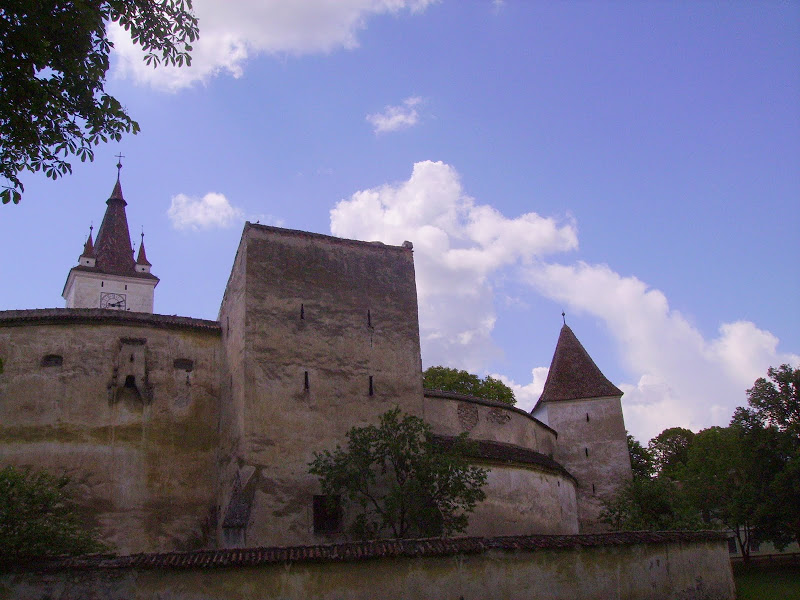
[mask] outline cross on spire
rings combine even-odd
[[[121,153],[115,156],[118,158],[117,168],[118,170],[118,176],[117,181],[121,180],[120,179],[120,173],[122,166],[121,159],[125,157],[125,156],[121,154]]]
[[[565,317],[565,313],[562,309],[562,317],[564,324],[565,326],[566,324]]]

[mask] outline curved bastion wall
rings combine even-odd
[[[102,537],[118,552],[159,551],[203,547],[208,543],[209,527],[213,523],[219,387],[220,331],[216,322],[185,318],[98,309],[47,309],[0,312],[0,354],[5,368],[0,376],[0,465],[28,466],[71,474],[82,509],[102,529]]]
[[[427,420],[443,443],[466,430],[476,442],[472,460],[489,470],[485,499],[471,516],[468,535],[576,534],[575,479],[550,457],[557,440],[556,432],[521,410],[506,405],[442,392],[404,392],[410,402],[401,402],[382,385],[371,395],[324,388],[324,377],[312,379],[313,388],[289,393],[281,405],[256,376],[243,382],[247,393],[262,411],[273,405],[277,429],[251,417],[243,440],[232,439],[230,385],[236,370],[273,369],[263,352],[238,352],[225,343],[234,337],[215,321],[98,309],[47,309],[0,312],[0,354],[5,368],[0,377],[0,465],[30,466],[73,476],[82,508],[101,530],[103,538],[118,552],[165,551],[217,546],[315,543],[346,540],[346,531],[322,534],[314,531],[313,496],[320,493],[316,480],[306,470],[313,453],[344,444],[347,429],[374,421],[376,415],[396,405]],[[251,464],[241,462],[232,486],[226,479],[225,454],[242,442],[260,453]],[[226,536],[225,520],[240,535]],[[379,345],[381,328],[375,327],[373,348]]]
[[[455,436],[465,432],[476,442],[475,461],[489,471],[485,490],[487,499],[477,506],[466,533],[472,535],[578,534],[576,496],[577,480],[552,458],[558,438],[556,431],[533,417],[525,411],[506,404],[445,391],[425,389],[424,394],[424,417],[435,433],[444,436]]]

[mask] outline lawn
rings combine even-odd
[[[737,594],[737,600],[800,600],[800,565],[771,565],[762,563],[758,565],[752,565],[745,568],[741,565],[734,565],[734,576]]]

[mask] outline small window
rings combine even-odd
[[[373,396],[374,394],[374,389],[373,376],[369,376],[369,396]]]
[[[124,385],[125,388],[129,388],[136,389],[135,377],[132,375],[128,375],[125,380]]]
[[[176,370],[183,370],[190,373],[193,369],[193,362],[191,359],[179,358],[174,360],[173,365]]]
[[[104,287],[104,283],[105,282],[101,281],[101,287]]]
[[[308,391],[310,387],[309,380],[309,372],[305,370],[304,375],[304,388],[307,392]]]
[[[589,452],[588,448],[585,448],[585,454],[587,458],[589,456]]]
[[[127,285],[125,285],[124,288],[126,291],[128,289]]]
[[[596,493],[596,489],[595,484],[592,484],[592,493],[594,494]]]
[[[737,547],[736,540],[734,537],[730,537],[729,539],[728,537],[728,548],[729,554],[736,554],[737,552]]]
[[[305,304],[301,303],[300,312],[300,319],[303,320],[304,320],[304,305]]]
[[[372,328],[371,312],[369,309],[367,312],[367,321],[368,327]]]
[[[63,357],[60,355],[53,354],[49,354],[44,356],[41,360],[40,365],[42,367],[55,367],[62,366],[63,362]]]
[[[335,533],[341,531],[342,519],[341,497],[337,495],[313,495],[313,502],[314,533],[320,534]]]
[[[587,411],[586,416],[586,422],[589,422],[590,420],[589,414]]]

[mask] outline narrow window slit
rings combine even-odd
[[[587,411],[586,416],[586,421],[588,422],[590,421],[589,414]]]
[[[370,375],[369,378],[369,396],[373,396],[374,395],[374,391],[373,376]]]
[[[309,373],[308,371],[304,371],[304,388],[307,392],[308,391],[310,386],[309,383]]]
[[[305,304],[301,303],[300,312],[300,319],[303,320],[304,320],[304,305]]]
[[[589,452],[588,448],[585,448],[585,454],[587,458],[589,456]]]
[[[368,327],[372,327],[371,315],[371,311],[369,310],[368,309],[367,314]]]

